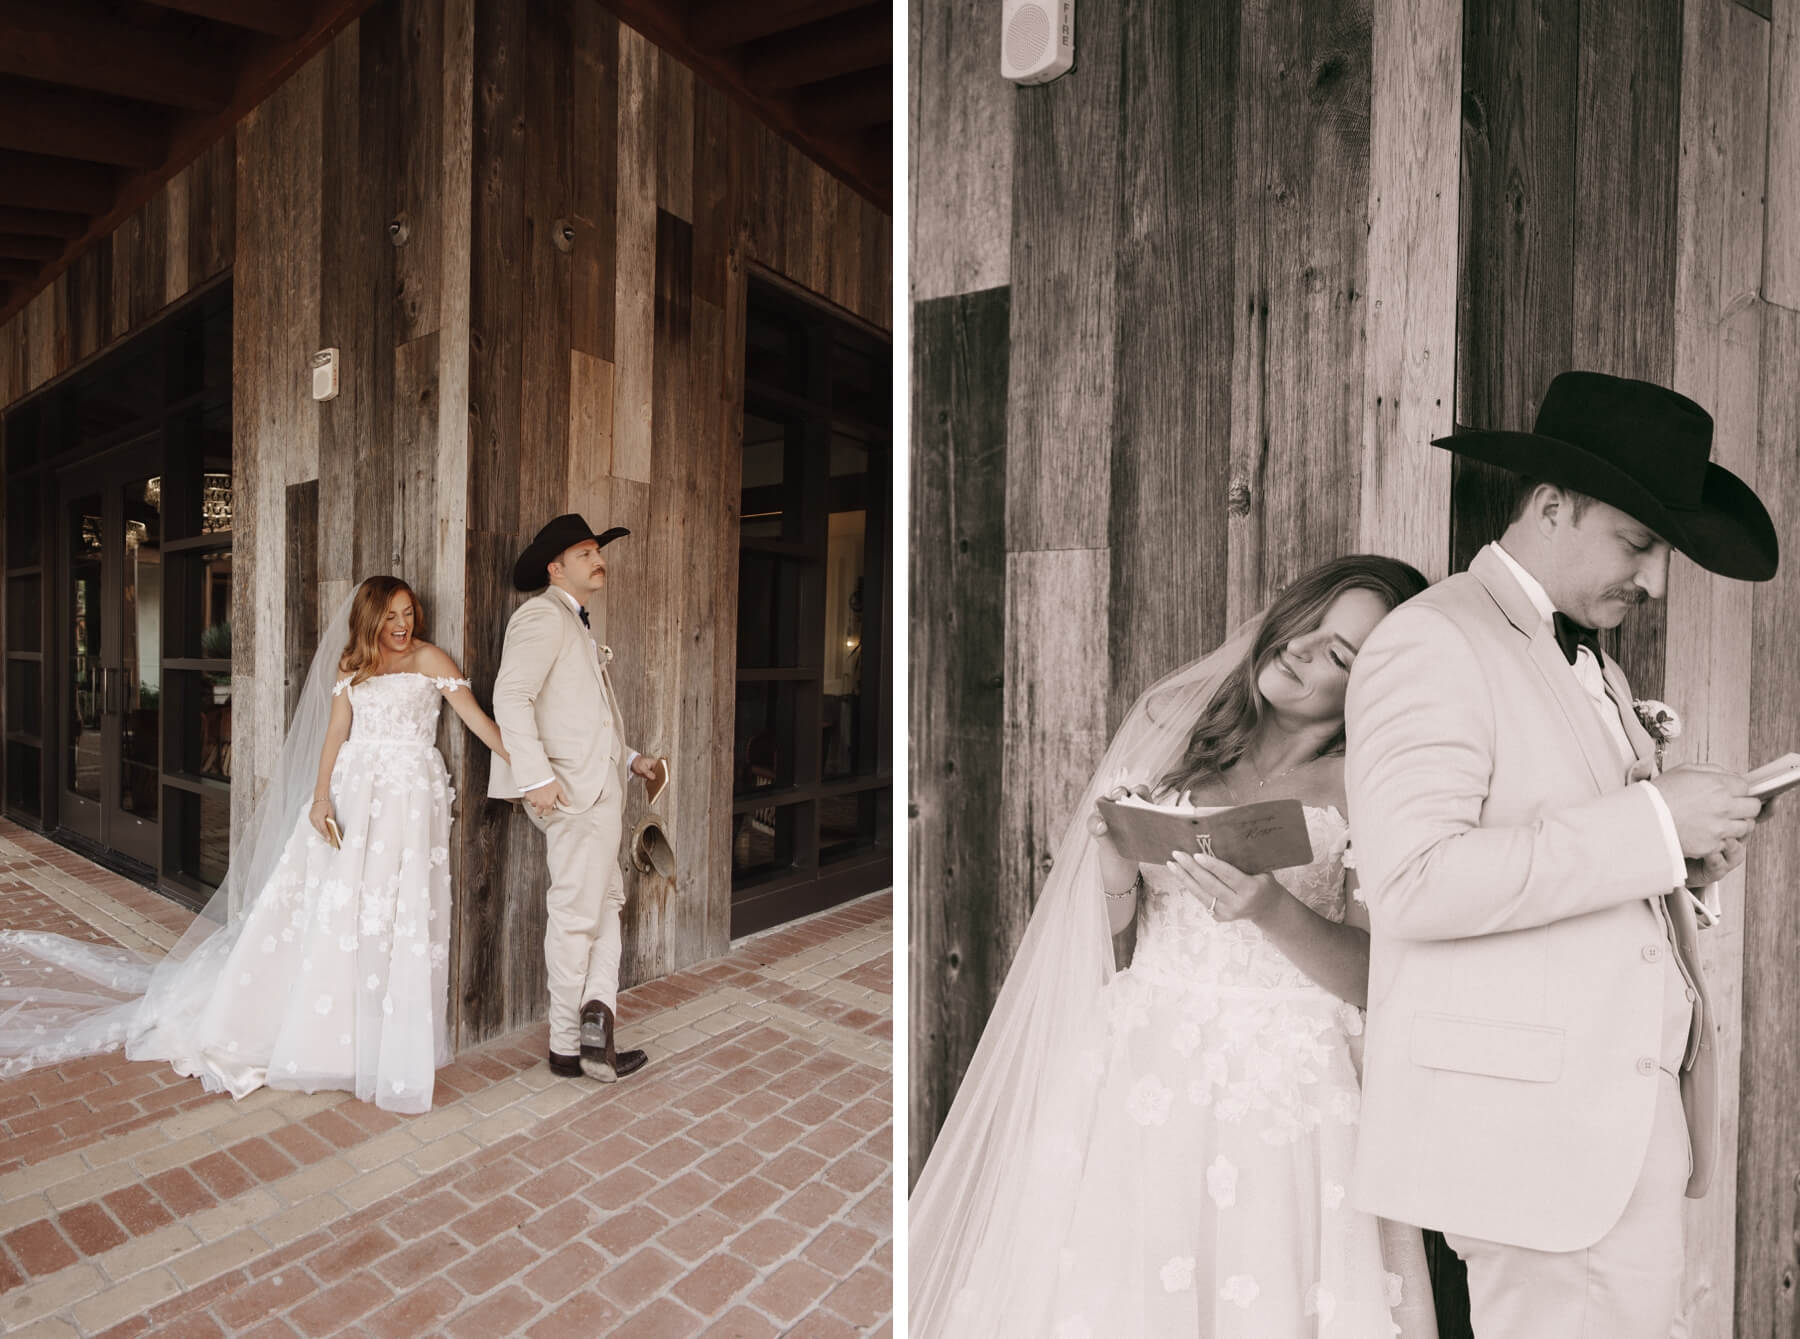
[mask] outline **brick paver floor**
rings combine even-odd
[[[891,1333],[891,899],[883,893],[740,943],[728,956],[623,994],[621,1040],[651,1050],[653,1068],[615,1087],[550,1075],[541,1024],[464,1052],[439,1075],[432,1113],[392,1116],[344,1095],[259,1092],[236,1104],[163,1067],[103,1055],[0,1082],[0,1331],[43,1338],[147,1336],[511,1336],[838,1336]],[[174,942],[188,917],[161,898],[13,825],[0,823],[0,921],[158,950]]]

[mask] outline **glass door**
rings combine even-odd
[[[65,654],[62,669],[61,826],[153,869],[160,855],[160,801],[162,558],[160,439],[132,443],[113,467],[88,467],[64,477],[59,546],[65,558],[61,618]]]

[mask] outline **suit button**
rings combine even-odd
[[[1654,1074],[1657,1070],[1657,1062],[1652,1057],[1640,1057],[1636,1063],[1637,1073],[1648,1076]]]
[[[1662,948],[1657,945],[1647,945],[1642,950],[1642,957],[1647,962],[1654,963],[1660,961],[1662,954]]]
[[[1691,986],[1685,990],[1685,996],[1688,1002],[1692,1003],[1697,1000],[1697,993]]]

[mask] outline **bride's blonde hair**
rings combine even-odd
[[[403,591],[411,599],[414,613],[413,637],[423,641],[424,612],[416,594],[407,582],[395,576],[373,576],[361,583],[354,598],[349,618],[349,638],[339,664],[340,673],[352,674],[353,683],[360,683],[369,678],[380,662],[379,637],[386,610],[395,596]]]

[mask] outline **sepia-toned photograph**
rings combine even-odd
[[[1800,855],[1796,547],[1800,540],[1800,51],[1783,1],[1182,0],[911,0],[909,72],[910,545],[906,1320],[911,1339],[1369,1339],[1746,1336],[1793,1330],[1800,1181]]]
[[[893,1333],[895,572],[892,4],[706,0],[0,0],[0,717],[0,1332],[39,1339],[158,1336],[831,1336]]]

